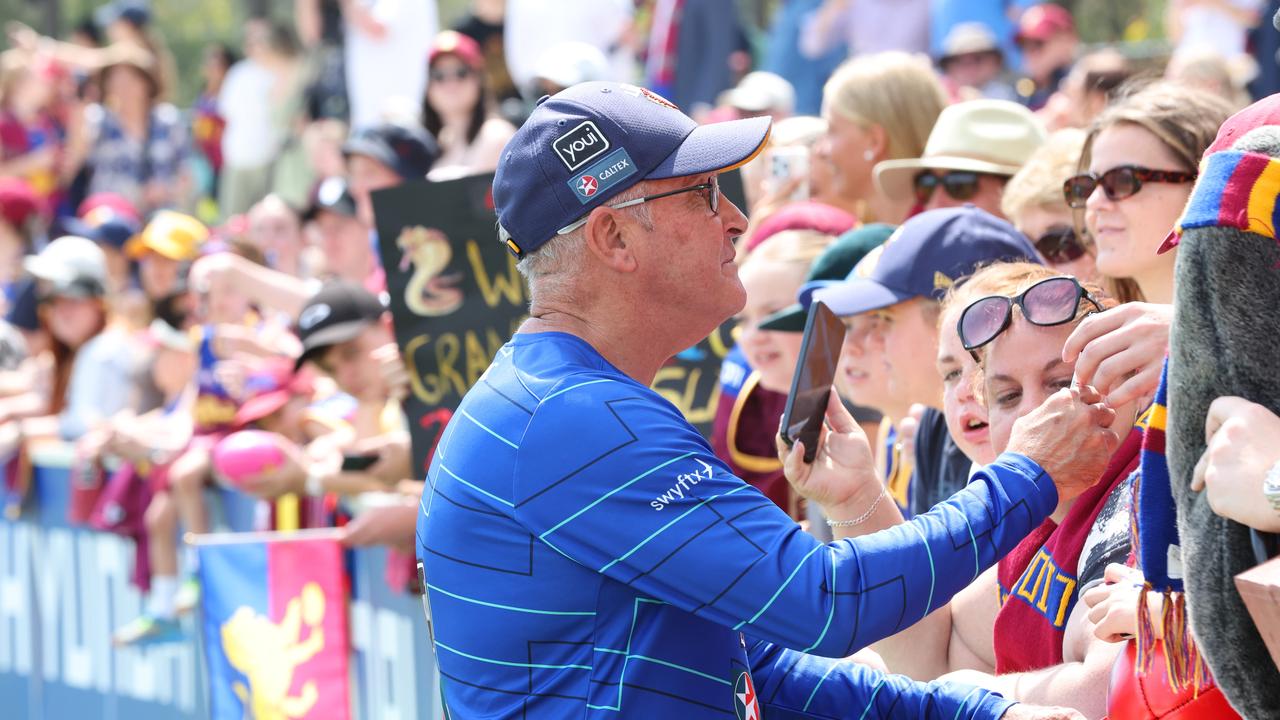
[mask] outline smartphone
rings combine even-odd
[[[356,455],[344,454],[341,467],[341,472],[360,472],[366,470],[379,460],[379,455]]]
[[[810,154],[809,148],[802,146],[785,146],[771,149],[769,156],[769,181],[775,192],[794,178],[800,178],[798,186],[785,200],[793,202],[808,200],[810,195],[809,178],[810,172],[809,168]]]
[[[811,463],[816,455],[819,435],[824,421],[827,404],[837,370],[846,329],[841,319],[820,301],[814,301],[810,307],[804,331],[800,353],[782,420],[781,433],[783,439],[790,447],[798,440],[804,444],[804,462]]]

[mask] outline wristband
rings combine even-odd
[[[315,471],[310,471],[307,475],[304,486],[304,494],[308,496],[317,498],[323,497],[325,493],[324,484],[324,475]]]

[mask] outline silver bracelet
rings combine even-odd
[[[882,489],[880,493],[872,504],[863,514],[856,518],[851,520],[826,520],[827,525],[832,528],[857,526],[867,521],[875,511],[887,493]]]

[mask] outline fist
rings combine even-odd
[[[1111,427],[1115,419],[1115,412],[1102,403],[1102,396],[1090,386],[1072,387],[1057,392],[1037,408],[1014,422],[1007,450],[1030,458],[1046,471],[1057,488],[1060,502],[1074,499],[1098,481],[1119,443],[1117,435]]]
[[[1206,450],[1196,467],[1191,486],[1192,490],[1205,492],[1211,508],[1219,515],[1260,530],[1275,532],[1280,531],[1280,514],[1273,509],[1263,493],[1263,482],[1267,473],[1280,459],[1280,418],[1265,407],[1238,397],[1218,397],[1211,405],[1206,420]]]

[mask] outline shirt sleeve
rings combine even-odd
[[[515,517],[541,541],[576,562],[691,613],[780,646],[840,658],[917,622],[997,561],[1053,510],[1058,493],[1047,475],[1029,459],[1008,453],[976,476],[968,488],[906,524],[852,540],[821,544],[765,497],[731,473],[674,406],[641,387],[614,380],[580,378],[542,400],[518,445],[512,504]]]
[[[757,700],[768,718],[885,718],[908,717],[926,720],[995,720],[1001,717],[1014,702],[986,689],[950,682],[920,683],[904,676],[887,674],[848,659],[833,659],[804,654],[758,640],[747,648]]]

